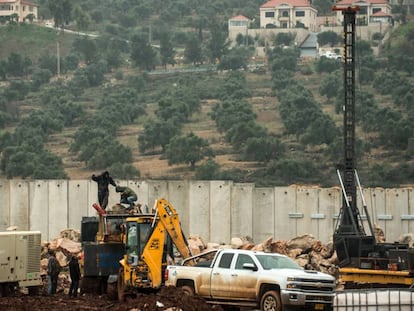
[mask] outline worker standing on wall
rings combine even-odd
[[[113,185],[114,187],[118,186],[116,184],[110,175],[108,171],[106,171],[102,173],[103,174],[97,176],[93,174],[92,176],[92,180],[98,183],[98,199],[100,207],[105,210],[108,204],[109,192],[109,184]]]

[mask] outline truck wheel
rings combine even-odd
[[[124,302],[125,300],[125,291],[124,274],[124,269],[122,268],[119,269],[117,285],[118,299],[120,302]]]
[[[181,287],[181,288],[186,295],[190,296],[194,296],[195,292],[194,294],[194,289],[193,287],[188,285],[185,285]]]
[[[260,307],[261,307],[260,311],[280,311],[282,310],[282,306],[280,296],[280,294],[276,291],[270,290],[272,291],[269,291],[265,292],[261,299]]]

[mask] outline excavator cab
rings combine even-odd
[[[126,229],[125,250],[126,260],[129,265],[133,266],[137,266],[147,244],[149,238],[153,232],[153,225],[154,215],[142,215],[132,218],[128,218],[126,225]],[[173,257],[171,250],[173,249],[171,238],[167,236],[165,239],[163,247],[163,258],[169,255]],[[153,248],[159,247],[159,245],[155,245],[155,243],[159,243],[159,239],[154,243]]]

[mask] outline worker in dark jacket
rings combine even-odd
[[[72,256],[72,257],[69,263],[69,269],[71,281],[69,292],[69,296],[76,297],[77,297],[78,290],[80,277],[81,277],[79,263],[78,264],[78,259],[76,256]]]
[[[58,276],[61,268],[54,251],[50,251],[49,254],[47,269],[48,289],[48,294],[51,295],[55,294],[57,289]]]
[[[129,187],[117,186],[116,188],[116,192],[120,192],[120,203],[130,204],[129,205],[129,209],[133,209],[134,208],[135,200],[136,202],[138,198],[136,193],[130,188]]]
[[[100,175],[96,176],[97,175],[92,175],[92,180],[98,183],[98,197],[99,205],[105,210],[108,204],[109,192],[109,187],[108,189],[109,184],[114,185],[112,186],[116,187],[116,184],[107,170]]]

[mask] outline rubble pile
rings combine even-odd
[[[41,274],[44,281],[44,292],[46,292],[47,274],[47,267],[49,255],[50,251],[54,251],[57,259],[61,267],[62,271],[59,275],[57,290],[59,292],[63,292],[70,287],[70,280],[68,272],[68,265],[71,257],[76,256],[81,259],[82,255],[82,249],[80,241],[80,231],[73,229],[65,229],[60,232],[59,237],[49,241],[43,241],[41,245],[42,249],[41,254]]]
[[[302,267],[309,270],[314,270],[326,273],[338,277],[337,256],[332,242],[325,244],[310,234],[306,234],[289,240],[274,240],[272,236],[258,244],[254,244],[253,240],[249,237],[236,237],[232,238],[230,244],[226,245],[222,245],[210,242],[205,244],[199,236],[191,236],[188,240],[190,249],[194,255],[207,251],[214,248],[227,248],[251,250],[272,253],[277,253],[289,256],[291,258]]]

